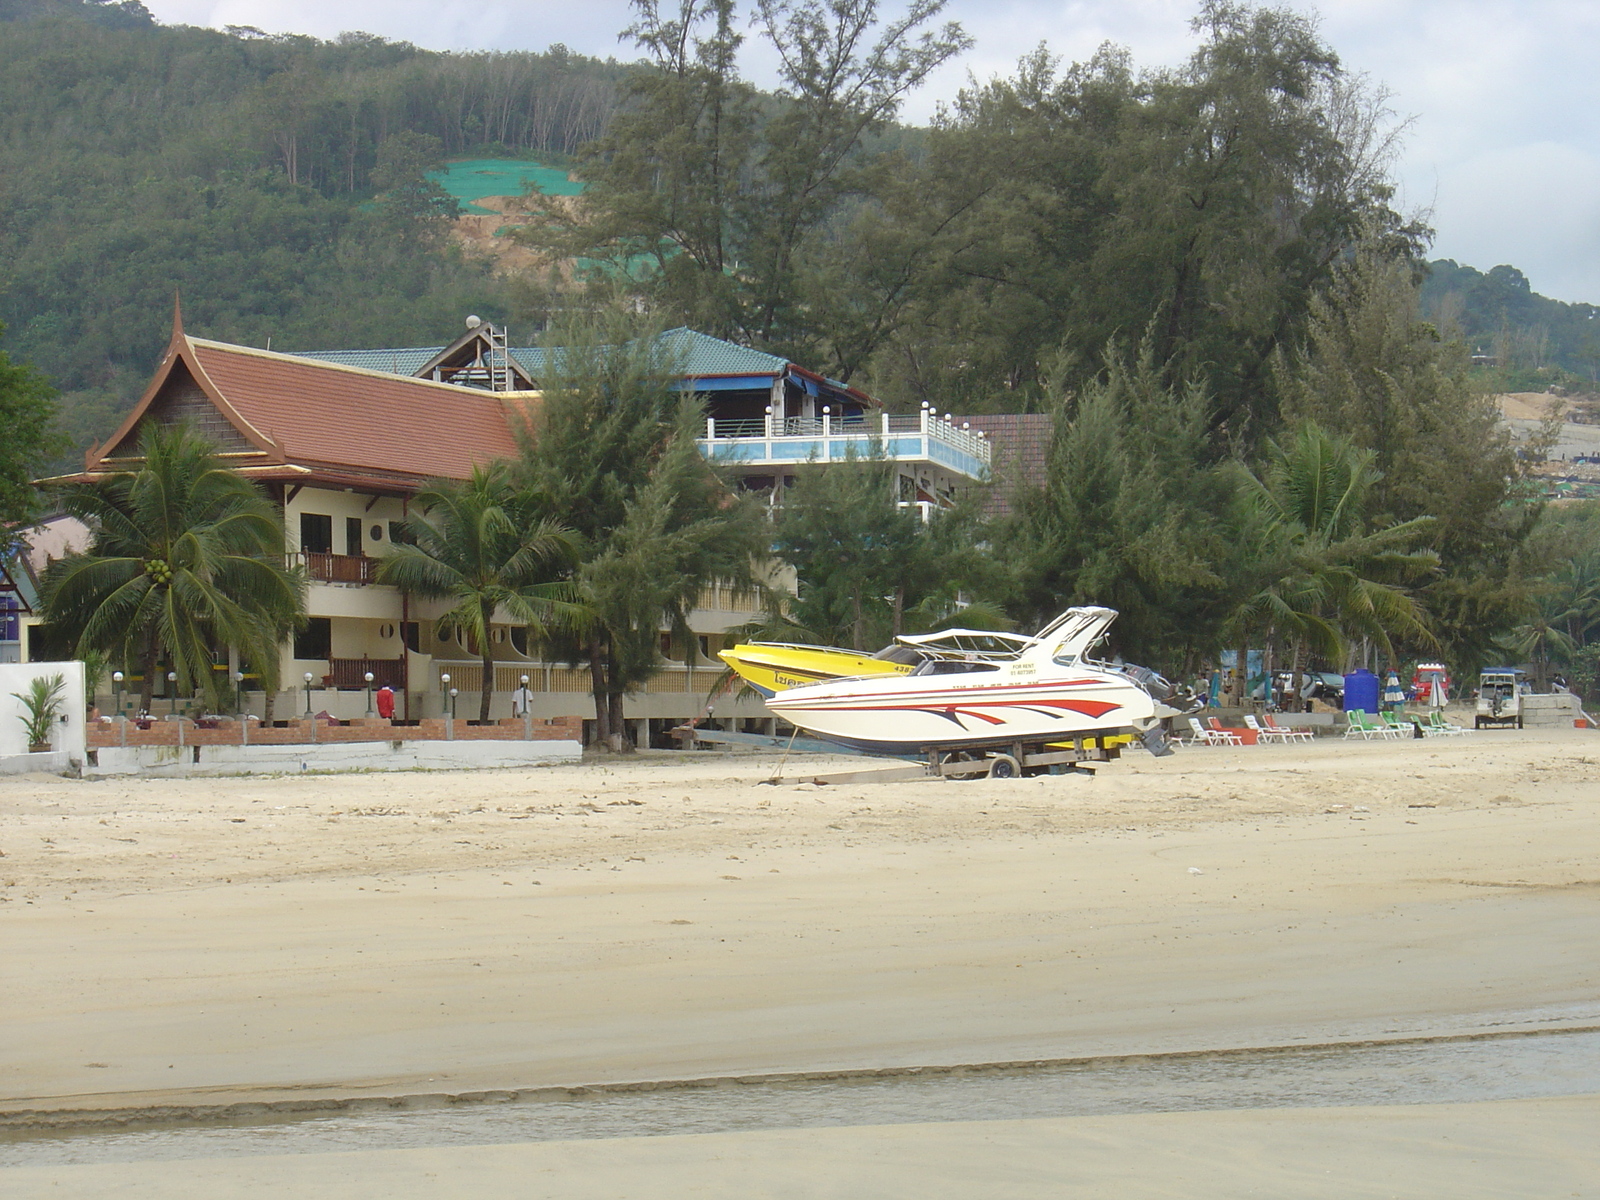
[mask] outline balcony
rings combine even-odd
[[[294,556],[305,569],[308,577],[311,581],[356,585],[365,585],[374,582],[377,566],[379,560],[373,557],[302,551]]]
[[[405,686],[405,664],[402,659],[330,658],[329,662],[330,672],[324,679],[324,687],[345,690],[357,690],[366,688],[365,676],[369,671],[373,676],[372,689],[388,686],[398,691]]]
[[[875,418],[780,418],[769,414],[763,419],[707,419],[706,436],[698,442],[703,454],[714,461],[744,467],[798,465],[809,461],[826,462],[881,455],[891,461],[931,462],[972,480],[987,479],[991,462],[991,444],[984,434],[960,426],[925,407],[917,414],[880,414]]]

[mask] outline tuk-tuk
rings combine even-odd
[[[1474,722],[1474,728],[1513,726],[1523,728],[1521,698],[1527,690],[1523,671],[1509,668],[1486,669],[1481,673]]]

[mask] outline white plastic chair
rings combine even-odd
[[[1289,731],[1280,729],[1272,729],[1265,726],[1252,714],[1245,714],[1244,720],[1248,728],[1257,733],[1258,741],[1263,744],[1274,742],[1286,744],[1289,740]]]
[[[1267,730],[1273,733],[1282,735],[1286,743],[1290,741],[1315,741],[1315,735],[1311,730],[1299,728],[1280,726],[1270,714],[1266,714],[1262,719]]]

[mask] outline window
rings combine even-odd
[[[403,522],[391,521],[388,524],[388,539],[393,544],[415,544],[415,540],[408,532]]]
[[[526,626],[513,626],[510,631],[511,644],[519,655],[528,656],[528,630]]]
[[[330,658],[331,646],[331,619],[324,617],[313,617],[308,619],[306,626],[297,632],[294,639],[294,658],[299,659],[324,660]]]
[[[369,536],[371,541],[380,543],[383,539],[383,528],[381,524],[374,523],[369,530]]]
[[[332,516],[312,513],[302,513],[300,519],[300,547],[302,551],[310,553],[332,553]]]
[[[354,557],[363,555],[363,540],[362,519],[358,517],[347,517],[345,524],[346,555]]]
[[[402,622],[400,627],[402,640],[406,648],[413,653],[420,653],[420,626],[418,622]]]

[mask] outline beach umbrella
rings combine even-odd
[[[1405,693],[1401,686],[1397,673],[1391,670],[1387,674],[1382,698],[1385,706],[1399,706],[1403,704],[1405,699]]]

